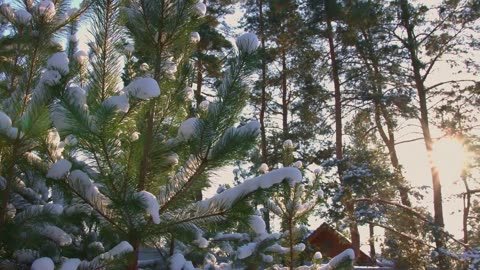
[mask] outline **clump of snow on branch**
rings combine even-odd
[[[256,35],[252,33],[245,33],[237,38],[236,41],[236,45],[239,50],[240,51],[244,53],[250,54],[257,50],[259,46],[259,41]]]
[[[202,101],[199,105],[199,109],[202,111],[207,111],[210,103],[208,100],[206,100]]]
[[[46,257],[41,257],[43,258],[36,259],[31,266],[30,270],[54,270],[54,264],[52,260],[50,258]]]
[[[3,132],[7,131],[11,128],[12,124],[12,122],[9,116],[2,111],[0,111],[0,131],[4,131]]]
[[[196,133],[197,127],[199,123],[199,119],[195,117],[193,117],[184,121],[180,126],[178,131],[178,135],[177,137],[178,139],[187,141],[194,137]]]
[[[137,196],[142,200],[146,207],[147,212],[151,215],[152,219],[155,224],[159,224],[160,223],[159,210],[160,209],[159,204],[156,197],[151,193],[147,191],[144,190],[137,193]]]
[[[60,270],[76,270],[80,264],[82,262],[79,259],[75,258],[71,259],[68,259],[63,262],[61,267]]]
[[[174,270],[182,270],[187,261],[181,253],[176,253],[170,257],[170,265],[169,269]]]
[[[56,179],[60,179],[66,176],[67,172],[68,173],[72,166],[71,162],[67,160],[63,159],[59,159],[50,167],[47,173],[47,177],[49,178]]]
[[[63,52],[59,52],[54,54],[47,60],[47,67],[58,71],[62,74],[65,75],[69,72],[69,61],[67,55]]]
[[[257,245],[257,243],[255,242],[251,242],[239,247],[237,251],[237,258],[240,259],[244,259],[252,255]]]
[[[249,220],[249,224],[252,230],[258,235],[262,235],[266,233],[266,226],[265,222],[262,217],[261,217],[257,215],[252,215]]]
[[[235,201],[241,197],[253,192],[259,189],[264,189],[269,188],[274,185],[280,183],[287,178],[290,182],[290,185],[294,185],[302,181],[302,174],[297,168],[287,167],[275,170],[263,175],[253,178],[247,180],[237,186],[236,186],[212,197],[212,198],[199,202],[200,206],[207,207],[211,204],[217,204],[215,203],[223,204],[228,207],[232,206]]]
[[[51,18],[56,15],[56,11],[54,3],[49,0],[42,0],[37,6],[38,13],[41,15],[45,16],[45,17],[50,19]]]
[[[75,52],[73,56],[74,58],[79,64],[84,65],[88,60],[88,55],[85,51],[81,50]]]
[[[147,100],[152,98],[157,97],[160,95],[160,88],[157,82],[152,78],[138,78],[131,82],[126,88],[126,89],[130,94],[131,95],[139,99]]]
[[[72,242],[72,238],[64,231],[56,226],[51,225],[47,225],[41,229],[40,230],[40,234],[50,239],[56,243],[61,246],[67,246],[71,244]]]
[[[267,164],[265,163],[263,163],[259,166],[258,171],[263,174],[264,174],[268,172],[269,170],[269,168]]]
[[[32,17],[32,16],[28,11],[21,9],[15,11],[15,18],[18,23],[25,25],[27,24],[31,21]]]
[[[206,5],[202,2],[198,2],[195,6],[195,13],[199,16],[205,16],[207,9]]]
[[[184,100],[188,102],[191,101],[193,101],[194,97],[194,90],[190,87],[186,86],[188,87],[185,87],[183,91],[184,95]]]
[[[302,169],[303,165],[302,161],[296,161],[293,166],[300,169],[301,167]]]
[[[128,97],[125,95],[121,95],[117,96],[112,96],[105,100],[104,102],[105,106],[110,107],[112,107],[115,111],[120,112],[127,113],[129,109],[129,104]]]
[[[294,147],[293,143],[292,141],[288,139],[289,140],[285,140],[283,143],[283,148],[286,149],[293,149]]]
[[[237,128],[236,133],[242,135],[251,134],[254,136],[258,136],[260,133],[261,124],[256,120],[252,120],[250,121],[244,125]]]
[[[192,43],[196,43],[200,42],[200,34],[197,32],[191,32],[190,35],[190,40]]]

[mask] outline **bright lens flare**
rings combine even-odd
[[[432,159],[439,171],[442,182],[447,183],[452,183],[460,178],[465,167],[468,159],[468,154],[461,141],[450,138],[443,138],[435,143],[433,146]]]

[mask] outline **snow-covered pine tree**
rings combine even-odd
[[[72,244],[73,240],[68,231],[73,224],[65,219],[64,208],[54,200],[56,193],[46,175],[47,170],[51,164],[61,157],[65,144],[51,128],[51,122],[49,118],[49,108],[57,92],[64,88],[68,81],[71,68],[65,54],[58,53],[62,48],[60,42],[68,31],[69,25],[74,25],[91,5],[92,1],[84,1],[79,8],[71,9],[70,1],[20,1],[0,4],[0,161],[0,269],[26,269],[38,256],[48,256],[57,260],[61,249]],[[45,258],[31,269],[39,269],[40,264],[48,265],[53,264],[50,258]]]
[[[273,215],[280,219],[281,228],[282,230],[280,244],[274,244],[265,250],[278,254],[283,254],[285,259],[283,263],[289,267],[289,269],[293,269],[299,261],[298,255],[305,250],[306,246],[303,242],[308,231],[304,225],[308,223],[308,217],[312,212],[323,200],[323,193],[320,188],[320,174],[315,174],[314,179],[310,182],[289,183],[285,182],[280,185],[272,197],[264,202],[264,207],[270,211]],[[285,166],[292,165],[300,170],[303,166],[301,161],[293,162],[294,158],[293,153],[294,149],[292,140],[286,140],[283,144],[283,161]],[[268,168],[261,170],[264,172],[268,171]]]
[[[23,8],[16,11],[7,5],[2,5],[2,50],[1,77],[2,81],[1,146],[1,205],[2,265],[12,268],[53,269],[55,264],[62,264],[61,269],[137,269],[139,246],[153,245],[166,255],[175,255],[177,243],[201,239],[202,232],[217,221],[232,221],[229,217],[248,214],[248,208],[241,207],[241,198],[260,188],[267,188],[288,178],[300,182],[301,174],[294,169],[288,169],[257,178],[208,200],[196,202],[193,195],[207,186],[207,173],[252,147],[259,130],[256,120],[235,127],[248,95],[244,80],[248,74],[251,58],[259,43],[254,34],[245,34],[237,39],[238,50],[228,62],[223,79],[218,85],[216,100],[192,117],[182,122],[186,115],[185,90],[192,67],[189,62],[191,32],[204,12],[200,5],[190,1],[128,1],[122,10],[118,1],[95,1],[89,26],[92,38],[89,53],[76,50],[76,24],[72,22],[92,3],[84,3],[78,11],[66,12],[68,3],[44,1],[34,4],[25,1]],[[121,37],[126,35],[132,37],[125,49],[130,55],[125,61],[136,59],[141,63],[130,68],[142,77],[123,74],[125,85],[121,87]],[[67,53],[60,52],[61,46],[53,44],[54,36],[61,29],[69,34]],[[172,259],[171,269],[179,260]],[[122,27],[123,20],[128,29]]]

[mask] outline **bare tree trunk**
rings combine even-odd
[[[463,196],[463,207],[464,205],[463,214],[463,227],[464,241],[463,239],[464,244],[468,244],[469,240],[468,229],[468,217],[470,212],[471,206],[471,193],[466,179],[466,175],[463,171],[462,175],[462,179],[464,183],[466,191]]]
[[[282,100],[282,123],[283,139],[286,139],[288,135],[288,105],[289,107],[288,100],[287,78],[286,53],[284,45],[282,45],[281,51],[282,71],[281,78]]]
[[[327,11],[326,21],[327,25],[327,32],[330,58],[332,66],[332,77],[334,84],[335,114],[336,140],[336,156],[338,160],[338,173],[340,182],[343,186],[343,167],[342,163],[343,155],[342,128],[342,118],[341,97],[339,73],[338,63],[336,59],[332,23]],[[357,223],[355,219],[355,205],[351,191],[348,187],[344,185],[345,197],[345,207],[347,214],[350,218],[349,223],[350,234],[352,245],[356,258],[358,258],[360,250],[360,237]]]
[[[376,256],[374,232],[374,225],[370,223],[369,224],[369,240],[370,252],[370,256],[373,261],[376,261]]]
[[[266,63],[265,56],[266,55],[262,54],[261,59],[261,71],[262,75],[261,86],[260,114],[259,118],[261,129],[261,157],[262,163],[268,164],[268,152],[267,147],[266,132],[265,117],[267,106],[267,97],[266,88],[267,84],[266,77]],[[262,53],[264,53],[265,47],[264,21],[263,14],[263,0],[259,0],[257,4],[259,9],[259,30],[260,38],[262,49]],[[267,232],[271,233],[270,214],[267,208],[263,215],[263,218],[266,224],[266,228]]]
[[[418,57],[417,50],[417,41],[414,32],[414,26],[410,23],[411,16],[409,8],[408,0],[401,0],[400,4],[402,24],[406,31],[407,39],[404,43],[409,53],[411,64],[413,71],[415,85],[419,99],[420,121],[424,141],[430,163],[430,169],[432,178],[434,213],[434,223],[437,228],[433,233],[436,245],[438,251],[445,246],[445,238],[442,232],[444,227],[442,196],[440,176],[438,169],[432,158],[433,140],[430,131],[426,90],[421,73],[421,63]],[[441,252],[439,252],[438,268],[442,270],[450,269],[449,265],[450,265],[448,258]]]

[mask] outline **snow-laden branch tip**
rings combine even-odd
[[[69,63],[68,56],[63,52],[59,52],[54,54],[47,60],[47,67],[51,69],[57,70],[59,72],[63,75],[66,75],[69,71]]]
[[[62,178],[66,176],[66,175],[69,171],[71,169],[72,165],[69,161],[64,159],[60,159],[55,162],[49,169],[47,173],[47,178],[57,179],[57,180]]]
[[[52,260],[50,258],[46,257],[41,257],[43,258],[36,259],[31,266],[30,270],[54,270],[54,264]]]
[[[207,9],[207,8],[205,4],[201,2],[198,2],[195,6],[195,12],[198,16],[203,17],[201,16],[205,16]]]
[[[139,99],[147,100],[152,98],[157,97],[160,95],[160,88],[157,82],[157,81],[152,78],[137,78],[128,85],[125,90],[127,90],[130,94],[131,95]]]
[[[199,202],[199,206],[207,209],[209,205],[216,204],[222,204],[227,207],[231,207],[237,200],[259,189],[266,189],[271,187],[282,182],[287,178],[292,186],[293,185],[302,181],[302,175],[300,171],[296,168],[289,167],[285,167],[272,171],[260,176],[249,179],[245,181],[241,184],[237,186],[227,190],[208,199]]]
[[[151,215],[152,219],[155,224],[159,224],[160,223],[159,210],[160,209],[159,204],[156,197],[151,193],[147,191],[144,190],[137,193],[137,195],[142,201],[145,205],[147,212]]]
[[[239,51],[240,51],[244,53],[250,54],[256,51],[259,46],[259,41],[256,35],[252,33],[245,33],[237,38],[236,41],[236,45]]]

